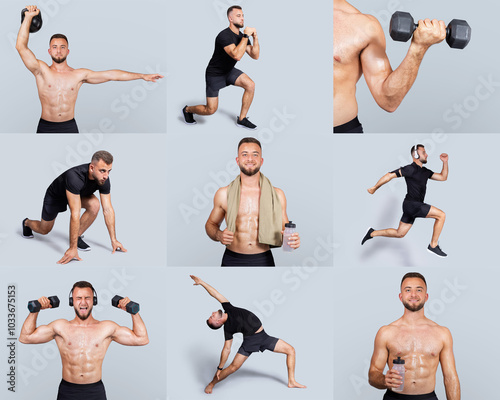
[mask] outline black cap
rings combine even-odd
[[[403,364],[403,365],[405,364],[405,360],[400,358],[398,355],[398,358],[393,360],[393,364]]]
[[[291,219],[289,222],[285,224],[285,227],[288,228],[296,228],[296,224],[292,223]]]

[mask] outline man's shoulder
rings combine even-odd
[[[377,18],[369,14],[363,13],[350,4],[345,4],[347,5],[334,9],[334,19],[344,22],[348,23],[356,28],[360,27],[369,28],[365,30],[368,32],[374,28],[378,28],[382,29],[380,23]]]

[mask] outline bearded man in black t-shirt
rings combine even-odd
[[[240,115],[236,117],[236,126],[253,130],[257,126],[248,120],[247,115],[254,96],[255,84],[246,74],[234,67],[246,52],[252,59],[258,60],[260,51],[259,42],[255,28],[246,27],[243,33],[239,32],[244,26],[244,15],[240,6],[232,6],[226,11],[230,26],[220,32],[216,38],[214,53],[207,67],[205,76],[206,80],[206,95],[207,101],[206,105],[186,106],[182,109],[184,119],[187,124],[196,124],[193,114],[204,115],[211,115],[215,113],[218,107],[218,100],[219,90],[229,85],[239,86],[245,89],[242,100]],[[251,41],[250,37],[252,37],[253,45]]]
[[[117,250],[127,252],[121,243],[117,241],[115,233],[115,216],[110,197],[110,185],[109,174],[112,167],[113,157],[108,151],[97,151],[92,157],[91,163],[79,165],[69,169],[56,178],[48,188],[44,197],[41,220],[32,220],[25,218],[22,222],[22,235],[26,238],[33,238],[33,231],[40,234],[45,235],[52,230],[58,213],[66,211],[68,204],[71,212],[69,242],[70,246],[58,263],[65,264],[74,259],[81,261],[77,251],[90,251],[90,246],[82,240],[82,235],[94,221],[99,211],[100,206],[99,201],[93,193],[98,189],[105,221],[110,236],[113,253]],[[81,209],[86,210],[80,217]]]
[[[268,350],[279,353],[283,353],[287,355],[286,361],[288,373],[288,388],[306,388],[306,386],[302,385],[295,381],[295,350],[291,345],[280,339],[268,335],[264,330],[261,322],[257,316],[246,309],[235,307],[223,296],[219,292],[196,276],[189,275],[195,281],[194,285],[201,285],[213,297],[220,302],[225,311],[220,310],[213,312],[207,321],[208,326],[213,329],[218,329],[224,325],[224,330],[225,342],[222,351],[219,364],[213,380],[206,386],[205,392],[209,394],[211,393],[215,384],[220,382],[232,373],[236,372],[253,352]],[[243,342],[231,364],[226,369],[224,366],[230,354],[234,333],[243,333]]]
[[[441,210],[424,202],[426,191],[427,180],[446,181],[448,176],[448,155],[443,153],[439,156],[443,164],[441,173],[435,173],[423,166],[427,161],[428,156],[423,145],[419,144],[411,147],[411,154],[413,159],[413,163],[393,171],[386,174],[372,187],[368,189],[369,194],[374,194],[377,189],[388,182],[397,177],[404,177],[407,185],[407,193],[403,203],[403,215],[397,229],[391,229],[376,230],[369,228],[361,243],[362,245],[368,240],[376,236],[383,236],[388,237],[401,238],[405,236],[412,226],[416,218],[431,218],[435,219],[432,238],[427,250],[432,253],[440,257],[445,257],[448,255],[443,252],[439,246],[438,241],[440,235],[445,221],[445,213]]]

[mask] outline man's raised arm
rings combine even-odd
[[[448,154],[444,153],[440,155],[440,158],[443,163],[443,165],[441,173],[434,173],[431,177],[430,179],[440,181],[446,181],[448,176]]]
[[[55,332],[53,327],[54,323],[47,325],[43,325],[36,328],[36,323],[39,312],[29,313],[21,329],[19,340],[21,343],[28,344],[39,344],[48,342],[55,337]],[[42,297],[38,299],[42,310],[44,309],[51,308],[50,302],[47,297]]]
[[[195,281],[194,285],[200,285],[205,288],[206,291],[213,297],[221,303],[224,303],[229,301],[216,290],[205,282],[203,281],[199,278],[193,275],[189,276]]]
[[[39,14],[40,10],[35,6],[27,6],[28,11],[25,12],[25,18],[22,24],[18,33],[16,45],[16,49],[20,55],[23,62],[30,72],[36,75],[40,72],[40,67],[39,62],[34,54],[28,47],[29,35],[29,31],[30,27],[33,17]]]

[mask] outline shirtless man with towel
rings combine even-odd
[[[222,266],[275,266],[273,257],[270,248],[282,246],[284,226],[289,222],[286,212],[286,198],[284,193],[281,189],[273,187],[268,179],[259,171],[263,162],[261,144],[256,138],[248,137],[241,140],[238,145],[238,156],[236,160],[241,172],[239,176],[227,186],[219,189],[214,196],[214,207],[205,225],[206,232],[211,239],[225,245],[226,249],[222,261]],[[297,249],[300,245],[299,233],[294,233],[287,242],[293,249]],[[220,226],[225,218],[227,227],[221,231]]]

